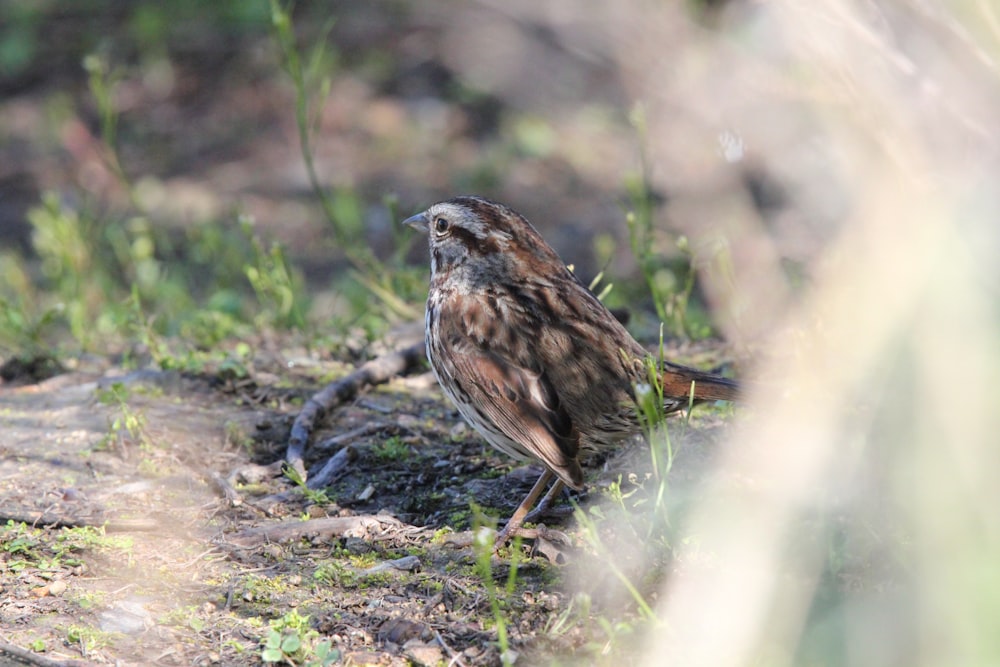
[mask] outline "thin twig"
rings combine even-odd
[[[243,504],[243,496],[219,473],[214,471],[209,474],[210,479],[226,500],[230,507],[237,507]]]
[[[460,655],[453,650],[444,640],[441,635],[437,630],[434,630],[435,638],[440,645],[447,653],[451,659],[448,666],[455,665],[458,667],[466,667],[462,660]]]
[[[319,489],[328,486],[335,476],[344,470],[351,462],[357,458],[357,452],[354,447],[347,445],[334,454],[320,470],[308,480],[307,487],[311,489]]]
[[[336,448],[349,443],[359,438],[377,433],[382,430],[387,428],[389,424],[382,422],[372,422],[347,432],[336,435],[317,443],[313,447],[314,450],[327,450]]]
[[[367,362],[347,376],[331,383],[307,401],[293,424],[285,459],[287,463],[299,473],[303,479],[307,478],[303,459],[306,446],[317,418],[333,407],[349,400],[367,387],[383,383],[396,376],[411,371],[420,365],[424,356],[424,343],[421,331],[420,340],[395,351]]]

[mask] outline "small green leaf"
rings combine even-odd
[[[286,636],[282,642],[281,647],[282,651],[287,654],[291,654],[296,652],[300,649],[302,644],[300,637],[296,634],[293,634]]]

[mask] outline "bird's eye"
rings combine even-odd
[[[437,234],[442,235],[448,232],[450,226],[449,221],[442,217],[437,217],[434,222],[434,229]]]

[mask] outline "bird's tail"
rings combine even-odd
[[[737,381],[715,374],[675,364],[664,364],[661,375],[663,384],[664,395],[677,398],[690,397],[693,389],[693,397],[696,402],[721,400],[726,401],[736,401],[740,396],[740,385]]]

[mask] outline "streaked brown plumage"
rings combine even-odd
[[[647,360],[650,355],[571,271],[524,217],[502,204],[478,197],[465,196],[438,203],[404,222],[428,233],[431,262],[431,278],[425,318],[427,357],[443,389],[469,423],[494,447],[516,458],[540,460],[561,482],[580,490],[585,478],[579,461],[582,449],[606,449],[641,430],[634,403],[634,385],[648,381]],[[661,366],[666,412],[687,407],[693,389],[694,401],[735,399],[738,385],[730,379],[667,362]],[[549,476],[543,476],[527,501],[535,501]],[[505,539],[514,528],[511,521],[500,539]]]

